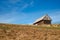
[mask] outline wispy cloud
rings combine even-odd
[[[47,13],[48,15],[51,16],[52,19],[52,21],[54,24],[55,22],[60,22],[60,8],[59,11],[55,9],[53,10],[53,9],[49,9],[50,7],[48,6],[48,8],[44,9],[45,7],[42,6],[44,3],[41,5],[41,7],[39,5],[41,4],[37,4],[35,5],[35,3],[38,3],[37,0],[36,0],[36,2],[35,2],[35,0],[6,0],[6,1],[1,1],[0,3],[2,4],[0,5],[0,12],[1,14],[0,14],[0,21],[1,23],[13,23],[19,21],[20,23],[25,23],[26,24],[26,23],[31,23],[34,22],[34,20],[36,20],[38,17],[40,17]],[[30,12],[28,14],[27,11],[29,10],[29,11],[33,11],[33,13]],[[26,13],[23,12],[23,10],[26,10],[27,9]],[[49,10],[46,11],[46,9],[49,9]],[[32,9],[30,9],[31,7]],[[37,9],[37,11],[35,11]],[[44,6],[46,6],[44,5]],[[39,7],[37,8],[37,7]],[[34,9],[34,8],[36,8]],[[41,8],[41,10],[40,9]],[[33,15],[35,15],[33,16]],[[42,2],[41,2],[42,3]],[[37,6],[36,6],[37,5]],[[54,7],[54,6],[53,6]],[[33,10],[32,10],[33,9]],[[39,11],[38,10],[39,10]],[[37,11],[38,11],[38,12]],[[27,20],[28,19],[28,20]],[[23,21],[22,20],[23,20]],[[22,22],[21,21],[22,21]]]
[[[20,10],[21,11],[28,7],[30,5],[28,4],[24,4]]]
[[[14,18],[14,14],[12,13],[8,13],[0,15],[0,23],[7,23],[14,22],[12,21],[16,18]]]
[[[8,19],[0,20],[0,23],[12,23],[14,20],[14,18],[10,18]]]
[[[33,7],[34,5],[34,1],[33,0],[30,2],[30,6]]]
[[[2,1],[2,3],[0,3],[4,5],[3,6],[1,4],[0,8],[2,8],[0,10],[4,11],[8,11],[9,9],[9,11],[16,10],[14,11],[18,10],[21,11],[29,7],[33,7],[34,2],[35,1],[31,0],[32,1],[28,0],[29,1],[31,2],[27,2],[23,0],[8,0],[6,1]]]
[[[21,12],[23,10],[26,8],[30,6],[33,5],[33,1],[30,2],[30,3],[26,3],[26,2],[22,3],[22,0],[8,0],[8,2],[7,3],[5,2],[5,3],[3,3],[5,5],[5,3],[6,3],[6,5],[7,7],[2,7],[2,8],[4,11],[9,9],[9,12],[7,11],[1,15],[0,15],[0,23],[12,23],[18,21],[18,20],[25,20],[25,17],[27,20],[28,16],[25,13]],[[16,5],[16,3],[18,3],[18,2],[20,3],[19,5],[18,4]],[[10,3],[13,4],[13,6],[12,5],[10,5]],[[20,12],[17,12],[18,9]],[[10,8],[12,9],[10,10]],[[19,6],[19,5],[21,5]],[[20,2],[21,2],[21,3]],[[21,7],[20,7],[21,6]],[[8,7],[8,8],[7,8]],[[20,9],[20,10],[19,9]]]
[[[19,21],[17,20],[22,20],[27,16],[23,13],[19,14],[18,12],[10,12],[12,13],[8,13],[0,15],[0,23],[11,23]]]
[[[51,13],[52,23],[56,23],[60,22],[60,11],[55,11]]]
[[[22,4],[24,5],[21,7],[21,10],[25,10],[24,9],[29,7],[33,7],[34,1],[33,0],[29,3]]]

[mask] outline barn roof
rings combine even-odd
[[[36,20],[34,23],[38,22],[42,20],[51,20],[51,19],[48,15],[44,15],[44,16]]]

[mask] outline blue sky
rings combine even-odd
[[[52,23],[58,23],[56,24],[60,23],[60,0],[0,0],[0,23],[5,23],[18,24],[31,24],[37,19],[41,17],[46,14],[48,14],[52,19]]]

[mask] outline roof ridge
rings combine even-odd
[[[42,20],[51,20],[51,19],[48,15],[47,13],[46,15],[42,16],[42,17],[37,19],[34,23],[35,23]]]

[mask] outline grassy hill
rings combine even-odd
[[[10,24],[0,24],[0,40],[60,40],[60,24],[56,24],[48,25],[38,25],[40,26],[34,25],[22,25]]]

